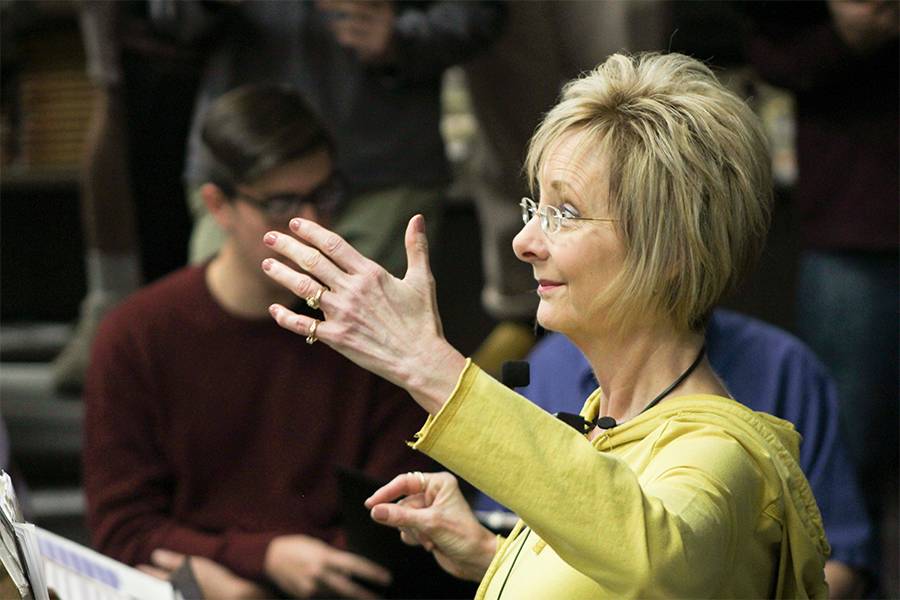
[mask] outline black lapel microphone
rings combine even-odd
[[[617,426],[617,422],[613,417],[607,416],[600,417],[592,421],[585,419],[580,415],[571,413],[559,412],[553,415],[583,434],[587,434],[591,430],[594,425],[602,429],[610,429]],[[706,351],[706,343],[701,348],[694,362],[665,390],[661,393],[644,408],[641,413],[645,412],[655,406],[665,397],[670,393],[698,366]]]
[[[617,423],[613,417],[607,416],[601,417],[593,421],[589,421],[578,414],[563,412],[557,412],[554,416],[577,430],[583,434],[587,434],[595,424],[602,429],[609,429],[617,426]]]
[[[502,365],[501,382],[511,389],[528,386],[530,382],[530,366],[528,362],[524,360],[506,360]]]

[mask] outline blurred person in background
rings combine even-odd
[[[900,3],[888,0],[833,0],[798,3],[765,2],[735,3],[748,22],[747,57],[763,79],[794,92],[796,103],[798,178],[791,197],[798,207],[802,247],[796,306],[798,334],[826,364],[837,383],[848,450],[874,523],[882,530],[882,593],[891,599],[900,596],[897,518],[900,452],[898,353],[900,326],[900,251],[900,15]]]
[[[201,137],[215,159],[211,179],[200,188],[210,214],[227,234],[221,251],[201,265],[186,267],[146,287],[110,312],[101,324],[93,348],[85,394],[84,477],[89,527],[97,550],[163,577],[180,570],[187,555],[206,598],[287,595],[299,597],[372,597],[362,583],[386,584],[391,575],[378,565],[344,550],[335,465],[356,468],[381,479],[434,464],[406,446],[424,414],[401,389],[358,367],[323,345],[313,346],[278,327],[267,314],[270,303],[291,301],[292,295],[263,274],[258,264],[273,252],[262,243],[262,235],[274,226],[286,232],[289,217],[298,214],[327,225],[343,199],[340,175],[335,170],[330,136],[300,95],[273,83],[244,86],[217,99],[206,115]],[[295,308],[311,316],[320,314],[311,302]]]
[[[97,97],[86,142],[80,198],[87,292],[81,304],[75,332],[53,363],[53,385],[59,392],[77,394],[82,391],[92,339],[104,314],[142,286],[186,264],[190,219],[179,182],[192,98],[196,86],[202,54],[202,46],[179,43],[152,28],[145,3],[101,0],[75,0],[87,61],[87,73],[96,87]]]
[[[470,58],[490,45],[502,30],[506,12],[501,2],[406,2],[339,0],[243,2],[239,1],[151,0],[157,23],[187,40],[209,35],[217,41],[210,52],[198,94],[185,177],[192,194],[195,223],[191,244],[191,261],[203,260],[218,248],[222,234],[204,209],[195,190],[208,179],[209,160],[199,140],[199,126],[212,100],[237,85],[264,79],[283,82],[302,92],[336,140],[336,163],[348,184],[348,200],[333,220],[333,227],[362,252],[398,276],[405,268],[403,233],[408,219],[418,213],[427,215],[432,236],[439,226],[442,194],[451,176],[440,131],[442,74],[447,67]]]

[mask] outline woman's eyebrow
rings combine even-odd
[[[555,179],[549,183],[549,188],[553,190],[558,197],[558,201],[575,204],[579,201],[577,197],[572,195],[572,187],[563,179]]]

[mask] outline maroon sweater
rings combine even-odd
[[[88,502],[88,521],[97,549],[127,564],[148,563],[151,550],[162,548],[209,557],[247,578],[263,581],[263,560],[268,543],[277,535],[303,533],[341,547],[337,485],[332,468],[337,464],[352,466],[384,479],[409,470],[433,470],[433,462],[406,446],[427,415],[405,392],[350,362],[323,344],[306,345],[303,337],[283,330],[272,319],[248,320],[229,315],[212,298],[204,281],[204,267],[192,267],[177,272],[140,291],[105,318],[94,342],[85,395],[84,484]]]

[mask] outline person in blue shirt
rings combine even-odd
[[[875,572],[873,529],[841,439],[836,386],[824,365],[800,340],[782,329],[745,315],[724,309],[716,309],[711,317],[706,335],[709,361],[734,398],[754,410],[771,414],[792,422],[804,439],[800,447],[800,465],[809,481],[819,507],[832,553],[826,565],[826,574],[831,598],[860,597]],[[579,413],[586,398],[599,386],[588,361],[568,337],[550,332],[529,353],[530,384],[516,390],[550,413],[564,412]],[[482,493],[476,500],[476,509],[487,523],[491,523],[489,513],[506,509]]]

